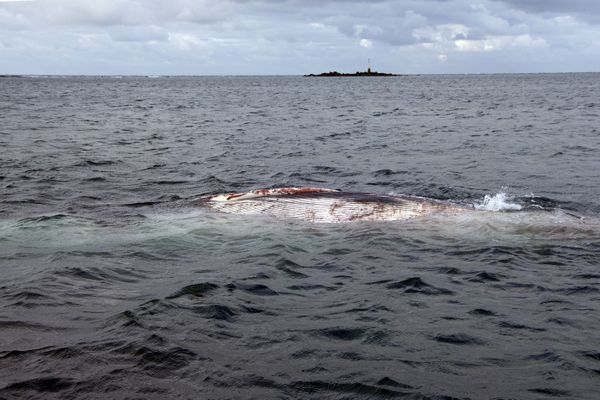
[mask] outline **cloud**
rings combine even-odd
[[[509,4],[517,8],[538,13],[540,12],[561,13],[573,13],[600,14],[600,3],[595,0],[571,0],[567,1],[561,0],[494,0],[496,1],[500,1],[506,4]]]
[[[83,1],[79,0],[31,0],[26,3],[5,2],[0,6],[9,7],[30,18],[52,26],[86,25],[97,26],[130,25],[160,24],[176,21],[186,21],[200,23],[208,23],[227,18],[231,10],[231,2],[227,1],[219,2],[204,0],[110,0]]]
[[[459,52],[477,52],[500,51],[510,47],[537,48],[543,48],[548,46],[547,42],[543,39],[539,38],[535,39],[528,35],[521,35],[517,36],[505,36],[491,37],[487,39],[477,40],[457,40],[453,42]]]
[[[0,2],[0,73],[59,71],[76,69],[84,73],[95,73],[108,69],[128,73],[263,73],[299,73],[332,69],[355,70],[371,57],[379,70],[402,72],[496,71],[493,64],[505,69],[586,70],[597,68],[600,62],[600,2],[580,0],[565,1],[469,0],[192,0],[36,0],[27,2]],[[503,56],[515,59],[510,65],[501,61]]]
[[[579,19],[591,23],[600,23],[600,2],[596,0],[571,0],[567,1],[561,0],[494,0],[502,3],[512,8],[532,14],[540,15],[553,16],[559,15],[566,16],[575,16]]]
[[[164,41],[169,39],[169,35],[162,27],[154,25],[150,25],[146,26],[120,26],[110,31],[110,36],[113,40],[123,42],[141,42]]]
[[[361,39],[359,43],[361,47],[367,48],[371,48],[373,43],[372,42],[371,40],[367,39]]]

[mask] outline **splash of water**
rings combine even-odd
[[[504,192],[500,192],[493,195],[485,195],[483,200],[474,203],[474,207],[479,210],[494,211],[519,210],[523,209],[521,205],[514,202],[514,196],[509,195]]]

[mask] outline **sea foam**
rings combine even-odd
[[[504,192],[500,192],[493,195],[485,195],[482,200],[474,203],[474,207],[479,210],[494,211],[519,210],[523,209],[521,205],[514,202],[514,196],[508,194]]]

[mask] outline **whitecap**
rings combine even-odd
[[[514,201],[514,196],[510,195],[505,192],[500,192],[493,195],[485,195],[483,199],[473,204],[475,209],[489,211],[499,211],[516,210],[520,210],[524,207]]]

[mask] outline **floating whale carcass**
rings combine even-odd
[[[240,193],[222,194],[202,197],[198,199],[196,204],[226,213],[245,215],[265,215],[285,219],[289,218],[321,223],[333,223],[359,221],[394,221],[405,220],[435,214],[453,214],[472,209],[471,207],[461,206],[441,201],[412,196],[402,196],[382,195],[367,193],[344,192],[336,190],[319,188],[278,188],[274,189],[263,189]]]

